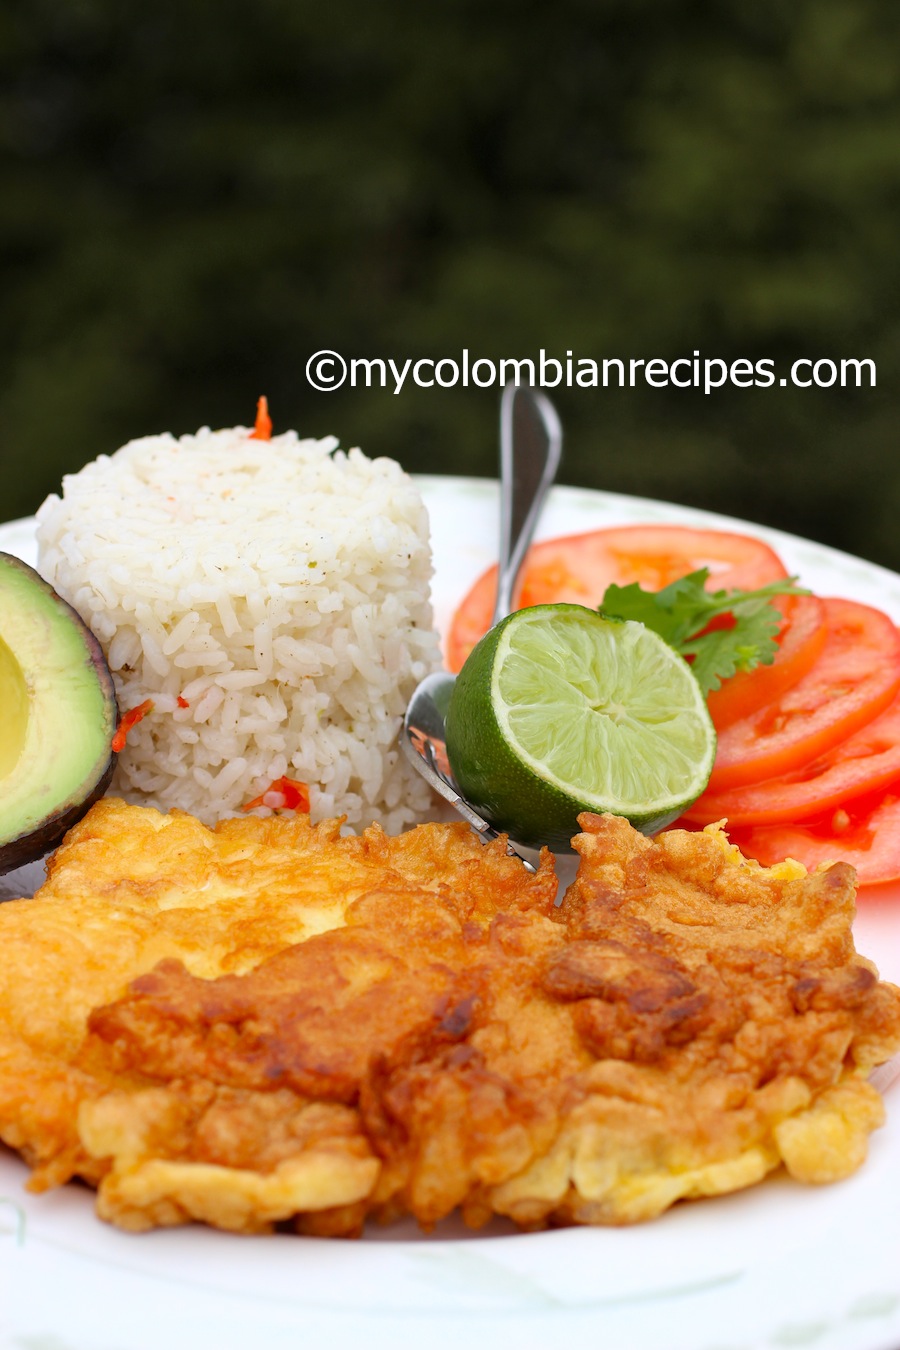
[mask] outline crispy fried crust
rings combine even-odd
[[[463,826],[434,824],[391,840],[378,829],[341,839],[337,823],[229,821],[210,831],[188,816],[166,816],[106,799],[71,833],[38,897],[0,907],[3,1021],[0,1025],[0,1135],[33,1163],[38,1187],[81,1175],[98,1187],[98,1213],[126,1229],[199,1220],[242,1233],[288,1224],[305,1233],[353,1236],[367,1221],[411,1213],[427,1228],[458,1207],[472,1226],[502,1213],[528,1229],[555,1223],[626,1223],[654,1216],[680,1198],[728,1191],[753,1183],[783,1162],[800,1181],[833,1181],[859,1167],[883,1107],[865,1074],[900,1048],[900,991],[882,982],[852,947],[853,875],[841,864],[807,878],[796,867],[765,870],[744,861],[719,832],[670,832],[650,841],[615,817],[583,816],[578,877],[557,909],[551,858],[532,877],[497,844],[484,849]]]

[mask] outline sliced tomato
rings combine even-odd
[[[795,822],[837,811],[856,799],[884,789],[900,779],[900,696],[896,696],[886,710],[859,731],[841,741],[826,754],[787,774],[717,793],[705,792],[689,810],[685,818],[700,825],[727,818],[730,827]]]
[[[672,581],[704,566],[710,570],[709,589],[751,589],[788,576],[782,560],[767,544],[749,535],[675,525],[639,525],[608,528],[549,540],[533,546],[525,561],[518,600],[519,607],[564,601],[597,607],[608,585],[638,582],[648,589],[660,590]],[[458,672],[472,648],[489,628],[495,604],[497,566],[488,569],[473,585],[454,615],[447,643],[448,669]]]
[[[784,619],[778,638],[778,650],[773,663],[759,665],[747,672],[739,672],[723,682],[719,689],[709,693],[707,703],[716,728],[720,732],[742,718],[750,715],[791,688],[810,671],[824,648],[827,635],[824,605],[817,596],[778,596],[774,602],[782,611]]]
[[[745,855],[769,867],[787,857],[795,859],[811,870],[822,863],[840,860],[848,862],[855,868],[859,885],[872,885],[900,878],[900,790],[896,787],[888,791],[861,799],[817,822],[753,826],[744,829],[728,830],[729,836]]]
[[[745,784],[785,775],[823,755],[872,720],[887,707],[900,687],[900,633],[889,617],[877,609],[849,600],[831,598],[824,600],[828,632],[824,648],[811,671],[783,695],[729,726],[719,735],[716,760],[705,797]]]

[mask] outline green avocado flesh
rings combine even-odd
[[[0,553],[0,873],[39,857],[53,846],[107,788],[113,769],[111,743],[118,715],[113,683],[99,644],[75,611],[30,567],[10,555]]]

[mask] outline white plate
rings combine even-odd
[[[238,1238],[200,1228],[126,1236],[94,1219],[91,1192],[73,1185],[40,1197],[22,1190],[28,1171],[12,1153],[0,1154],[0,1347],[7,1350],[288,1350],[403,1350],[407,1347],[538,1350],[771,1350],[792,1346],[826,1350],[895,1350],[900,1343],[900,1082],[887,1091],[888,1124],[872,1138],[869,1161],[852,1179],[835,1186],[808,1189],[779,1176],[741,1194],[682,1205],[650,1224],[632,1228],[470,1236],[450,1225],[426,1239],[404,1225],[357,1243],[292,1237]],[[900,575],[790,536],[672,505],[561,487],[553,492],[541,523],[541,537],[611,524],[660,521],[752,530],[771,542],[803,582],[823,594],[841,594],[879,605],[900,622]],[[434,592],[438,621],[445,626],[456,601],[495,554],[497,486],[487,481],[429,477],[420,480],[432,517],[436,572]],[[863,900],[856,928],[857,946],[877,961],[884,976],[900,981],[900,887]],[[33,522],[0,525],[0,548],[34,562]]]

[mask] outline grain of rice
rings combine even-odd
[[[431,795],[396,746],[403,711],[417,681],[440,664],[429,599],[431,564],[427,516],[417,488],[395,462],[339,450],[334,439],[302,441],[292,432],[259,442],[244,427],[214,432],[205,427],[194,436],[141,438],[64,479],[62,495],[49,497],[38,513],[39,570],[83,616],[104,647],[123,711],[152,698],[154,710],[132,729],[117,765],[113,790],[133,801],[188,810],[208,822],[233,814],[284,774],[309,783],[313,819],[344,813],[354,828],[376,820],[391,832],[405,828],[431,813]]]

